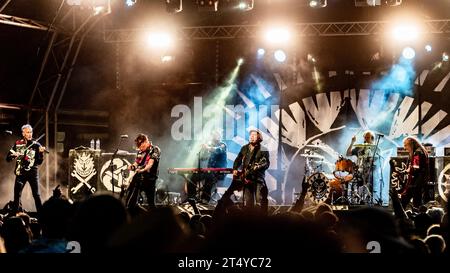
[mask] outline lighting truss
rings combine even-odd
[[[356,22],[336,22],[314,23],[298,23],[293,25],[293,29],[294,35],[301,36],[352,36],[375,35],[386,33],[390,27],[391,22],[387,21],[360,21]],[[257,38],[263,27],[262,25],[223,25],[221,26],[210,26],[184,27],[177,29],[177,36],[183,40],[202,40],[225,39],[248,38]],[[135,42],[140,40],[140,36],[144,29],[104,29],[104,41],[110,43]],[[450,34],[450,19],[444,19],[440,20],[424,20],[424,32],[434,34]]]

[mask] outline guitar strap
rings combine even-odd
[[[150,152],[150,149],[148,149],[144,155],[141,162],[140,162],[138,166],[139,168],[144,167],[145,167],[146,163],[146,159]]]

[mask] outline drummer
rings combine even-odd
[[[360,147],[353,148],[354,143],[355,145],[356,140],[356,136],[352,137],[351,143],[348,148],[346,154],[347,156],[351,156],[354,155],[359,157],[362,156],[369,156],[371,149],[365,149],[368,148],[373,147],[374,137],[373,133],[371,131],[367,131],[363,133],[364,140],[364,144],[362,145],[357,145]]]
[[[346,154],[348,156],[357,156],[357,161],[358,169],[362,177],[364,184],[369,186],[369,188],[373,195],[374,201],[377,204],[380,199],[379,187],[380,171],[380,167],[377,161],[378,157],[373,158],[375,153],[374,134],[370,131],[365,131],[363,135],[364,140],[363,144],[355,144],[356,140],[356,136],[352,137],[351,143],[348,148]],[[373,164],[373,176],[372,173],[371,164]]]

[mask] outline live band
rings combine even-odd
[[[262,144],[263,138],[260,130],[249,130],[249,143],[243,145],[234,161],[232,168],[227,168],[227,145],[223,142],[219,131],[212,132],[209,142],[201,145],[197,168],[170,168],[168,173],[182,175],[185,180],[186,200],[217,204],[216,209],[225,210],[234,204],[232,197],[235,191],[242,191],[242,206],[250,208],[258,208],[267,215],[268,207],[268,190],[265,179],[266,170],[270,167],[269,152]],[[319,196],[325,197],[321,200],[330,204],[351,204],[384,205],[381,199],[381,189],[374,187],[383,183],[373,183],[382,179],[378,144],[380,136],[376,136],[369,130],[362,134],[364,142],[356,145],[356,134],[352,138],[344,156],[340,156],[335,165],[331,180],[326,186],[321,171],[311,167],[320,156],[314,153],[315,145],[306,145],[311,149],[301,155],[305,158],[305,176],[304,180],[308,181],[312,199],[319,200]],[[33,139],[33,128],[27,124],[21,127],[22,138],[16,141],[8,152],[6,160],[15,162],[14,198],[11,208],[13,212],[21,209],[21,195],[26,182],[30,184],[37,212],[42,206],[40,196],[38,166],[42,164],[47,149],[39,143],[39,139]],[[135,160],[128,168],[131,174],[129,181],[122,189],[121,196],[129,209],[139,206],[139,197],[141,192],[145,193],[149,207],[155,207],[155,190],[159,172],[159,164],[161,157],[161,149],[153,143],[146,134],[140,134],[134,139],[137,152]],[[426,149],[416,138],[407,136],[403,141],[403,145],[408,154],[408,164],[405,172],[406,184],[399,193],[403,207],[410,205],[417,208],[423,204],[424,187],[429,179],[429,157]],[[218,195],[216,188],[218,184],[222,184],[226,174],[233,174],[231,184],[222,196]],[[355,156],[356,161],[346,158]]]

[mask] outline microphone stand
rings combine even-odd
[[[111,178],[112,192],[113,196],[115,194],[114,183],[114,165],[113,161],[115,158],[118,152],[123,139],[122,137],[121,137],[118,145],[111,157],[110,164],[109,169],[110,167],[111,174]]]
[[[374,152],[372,158],[371,157],[370,171],[372,183],[372,202],[373,204],[373,199],[374,181],[374,165],[375,157],[377,154],[378,147],[380,139],[382,135],[378,134],[377,133],[377,138]],[[380,205],[382,204],[381,189],[380,190],[380,196],[378,200],[376,200],[377,204]],[[382,185],[381,184],[380,182],[380,188]]]

